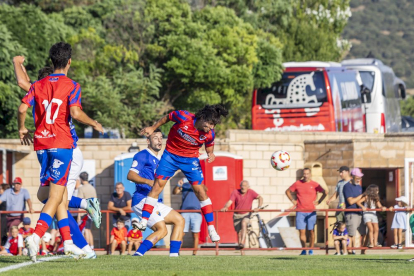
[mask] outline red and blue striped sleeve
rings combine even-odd
[[[190,113],[188,111],[182,110],[178,110],[171,112],[169,115],[169,119],[177,123],[181,123],[190,119],[191,117]]]
[[[28,105],[29,107],[34,105],[35,101],[35,85],[33,85],[37,82],[34,82],[30,87],[29,91],[27,93],[22,100],[22,102]]]
[[[79,106],[82,110],[81,101],[81,88],[79,84],[75,82],[73,82],[74,86],[74,88],[71,92],[69,96],[69,107],[75,106]]]
[[[211,130],[211,137],[209,137],[207,138],[205,143],[205,147],[210,147],[214,146],[215,133],[214,130]]]

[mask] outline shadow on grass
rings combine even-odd
[[[293,260],[291,261],[296,260],[300,258],[297,257],[273,257],[275,258],[270,258],[270,260]]]
[[[1,257],[0,259],[0,263],[15,264],[19,264],[25,261],[26,260],[20,260],[22,259],[17,260],[13,260],[13,257],[9,256],[11,257]],[[28,261],[27,259],[26,261]]]

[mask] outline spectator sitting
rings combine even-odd
[[[346,207],[346,210],[359,209],[357,202],[363,197],[361,184],[363,175],[359,168],[355,168],[351,170],[352,180],[345,185],[343,189]],[[355,247],[356,244],[355,237],[357,230],[361,236],[361,245],[363,245],[365,240],[366,231],[366,227],[362,219],[362,215],[360,211],[346,211],[345,216],[346,226],[349,234],[350,240],[350,247]],[[361,250],[361,254],[365,254],[365,250]],[[355,254],[352,250],[352,252],[348,251],[349,254]]]
[[[303,175],[302,179],[295,182],[291,187],[286,190],[286,194],[290,201],[299,209],[305,209],[312,210],[323,201],[326,196],[326,191],[316,182],[311,180],[311,170],[308,168],[303,168]],[[306,211],[302,212],[296,212],[296,228],[299,232],[302,247],[306,247],[306,230],[310,231],[310,247],[313,248],[314,247],[315,239],[314,227],[317,219],[315,211]],[[292,196],[291,192],[296,192],[297,200],[294,200]],[[319,201],[317,199],[317,194],[318,192],[323,194]],[[300,255],[306,255],[306,250],[303,250]],[[309,250],[309,255],[313,255],[313,250]]]
[[[238,191],[237,189],[232,192],[230,199],[220,211],[227,211],[233,202],[236,204],[234,210],[251,210],[252,206],[253,200],[258,199],[258,207],[252,210],[256,212],[260,209],[263,203],[263,198],[253,190],[250,187],[248,181],[244,180],[240,182],[240,188]],[[234,226],[235,231],[238,233],[238,240],[240,249],[244,248],[246,234],[247,232],[247,226],[250,220],[250,212],[234,212],[233,216]]]
[[[361,199],[356,203],[363,211],[363,219],[365,224],[368,228],[368,235],[370,243],[368,247],[372,248],[373,247],[379,247],[383,246],[378,243],[378,236],[379,232],[378,219],[376,211],[368,211],[365,209],[373,209],[380,208],[384,211],[387,209],[381,205],[379,195],[379,187],[374,184],[370,184],[367,188]]]
[[[81,172],[79,176],[82,186],[79,187],[77,197],[85,199],[92,198],[97,198],[96,188],[92,186],[89,182],[89,176],[87,172]],[[93,235],[91,230],[92,224],[92,222],[91,217],[90,219],[88,215],[85,215],[87,218],[86,224],[84,229],[84,233],[85,239],[91,247],[93,250],[94,246],[94,242]]]
[[[403,248],[402,241],[402,232],[405,232],[407,229],[407,212],[411,210],[411,209],[407,207],[409,203],[408,198],[404,196],[402,196],[395,199],[397,203],[398,204],[393,207],[389,207],[390,211],[396,210],[395,211],[395,212],[392,223],[391,228],[393,230],[394,238],[394,243],[391,247],[391,248],[396,249],[401,249]]]
[[[8,255],[21,256],[22,254],[22,250],[24,246],[23,241],[23,236],[19,234],[19,230],[17,226],[12,226],[10,229],[11,235],[8,239],[5,245],[3,250],[0,252],[0,255]]]
[[[32,204],[29,193],[26,189],[22,188],[22,181],[20,177],[16,177],[13,181],[12,185],[12,189],[7,189],[0,197],[0,205],[2,202],[6,202],[6,211],[26,211],[26,201],[28,205],[30,213],[33,213]],[[12,213],[7,216],[7,229],[10,229],[11,226],[18,226],[22,221],[24,215],[20,213]]]
[[[132,198],[129,192],[124,191],[125,189],[123,183],[119,182],[117,182],[115,188],[116,192],[112,194],[110,201],[108,203],[108,209],[117,212],[117,213],[113,215],[114,226],[115,228],[119,219],[123,220],[127,228],[128,229],[129,229],[131,225],[131,220],[130,222],[131,214],[129,213],[124,212],[127,211],[131,211]]]
[[[29,217],[24,217],[23,220],[23,228],[22,226],[19,230],[19,234],[21,234],[23,238],[24,239],[29,236],[33,234],[34,233],[34,229],[30,227],[31,223],[31,221]]]
[[[346,224],[343,222],[337,222],[335,227],[333,231],[333,238],[336,251],[335,255],[341,255],[341,248],[343,252],[343,255],[348,255],[347,250],[347,246],[349,243],[348,232],[346,228]]]
[[[348,183],[351,180],[350,171],[349,167],[345,166],[341,166],[338,171],[339,171],[339,175],[341,179],[337,184],[335,190],[334,194],[326,201],[327,205],[329,205],[331,201],[336,200],[334,199],[339,198],[339,200],[337,208],[340,209],[345,209],[345,199],[343,193],[343,188],[347,182]],[[336,211],[336,217],[337,221],[345,222],[345,213],[340,211]]]
[[[57,242],[56,241],[59,234],[58,225],[56,217],[53,217],[52,222],[49,228],[50,229],[51,239],[50,243],[53,247]]]
[[[41,241],[40,249],[39,251],[41,255],[53,255],[54,250],[54,246],[52,245],[51,244],[52,236],[50,233],[46,232],[42,238]]]
[[[126,249],[127,239],[128,234],[127,233],[127,229],[125,228],[125,224],[123,220],[118,218],[117,223],[116,222],[117,227],[113,228],[111,232],[110,245],[111,243],[111,255],[114,255],[114,253],[116,249],[120,249],[120,254],[124,255]]]
[[[173,193],[175,195],[182,193],[182,203],[179,209],[182,210],[201,210],[200,202],[194,192],[186,177],[179,181],[177,186],[174,188]],[[193,237],[193,248],[198,248],[199,238],[200,228],[201,230],[202,217],[201,213],[181,213],[185,221],[184,231],[184,235],[191,230]],[[197,250],[193,250],[193,255],[197,254]],[[206,185],[203,185],[206,191],[207,191]]]
[[[137,229],[134,228],[129,231],[127,236],[128,240],[128,255],[131,255],[131,251],[134,246],[136,251],[139,247],[142,241],[143,236],[141,231]],[[136,223],[138,223],[138,219],[137,218],[133,218],[132,221],[133,223],[136,219]]]

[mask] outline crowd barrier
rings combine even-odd
[[[300,247],[290,248],[286,247],[264,248],[244,248],[240,251],[272,251],[295,250],[324,250],[327,256],[329,254],[329,250],[335,250],[335,248],[328,245],[329,230],[329,212],[348,212],[363,211],[360,209],[312,209],[269,209],[265,210],[260,210],[257,212],[264,213],[270,212],[279,213],[306,212],[325,212],[324,226],[325,230],[324,241],[325,247],[312,247],[314,248],[306,247],[304,248]],[[116,212],[108,210],[101,210],[103,221],[105,217],[106,231],[105,229],[106,237],[106,244],[108,245],[110,240],[111,222],[112,220],[110,216]],[[181,251],[214,251],[217,256],[220,251],[234,251],[236,248],[220,248],[217,242],[215,248],[182,248]],[[348,249],[355,250],[388,250],[392,247],[348,247]],[[219,220],[219,213],[226,213],[219,210],[214,210],[215,226],[218,233],[220,236]],[[23,211],[19,212],[15,211],[0,211],[0,215],[5,214],[17,213],[24,214],[28,214],[28,211]],[[191,212],[202,213],[198,210],[175,210],[178,212],[183,213],[183,212],[187,213]],[[169,251],[169,248],[154,248],[150,251]],[[108,248],[95,248],[96,251],[106,251]],[[254,210],[237,210],[237,212],[254,212]],[[382,212],[382,209],[368,209],[365,211],[377,211]],[[84,211],[69,211],[72,213],[87,213]],[[2,235],[1,231],[2,227],[0,219],[0,236]],[[395,210],[391,211],[387,207],[386,212],[395,212]],[[414,249],[414,247],[404,247],[404,249]],[[235,210],[228,210],[227,213],[231,212],[235,212]],[[128,213],[133,213],[130,211],[125,211]],[[37,211],[33,213],[41,213]],[[391,231],[390,226],[387,226]],[[101,226],[102,229],[103,224]]]

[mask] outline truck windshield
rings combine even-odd
[[[274,82],[270,88],[257,89],[257,104],[266,109],[291,108],[303,108],[318,107],[327,101],[326,85],[325,82],[323,72],[319,71],[313,71],[309,72],[285,72],[282,76],[281,80],[275,83]]]

